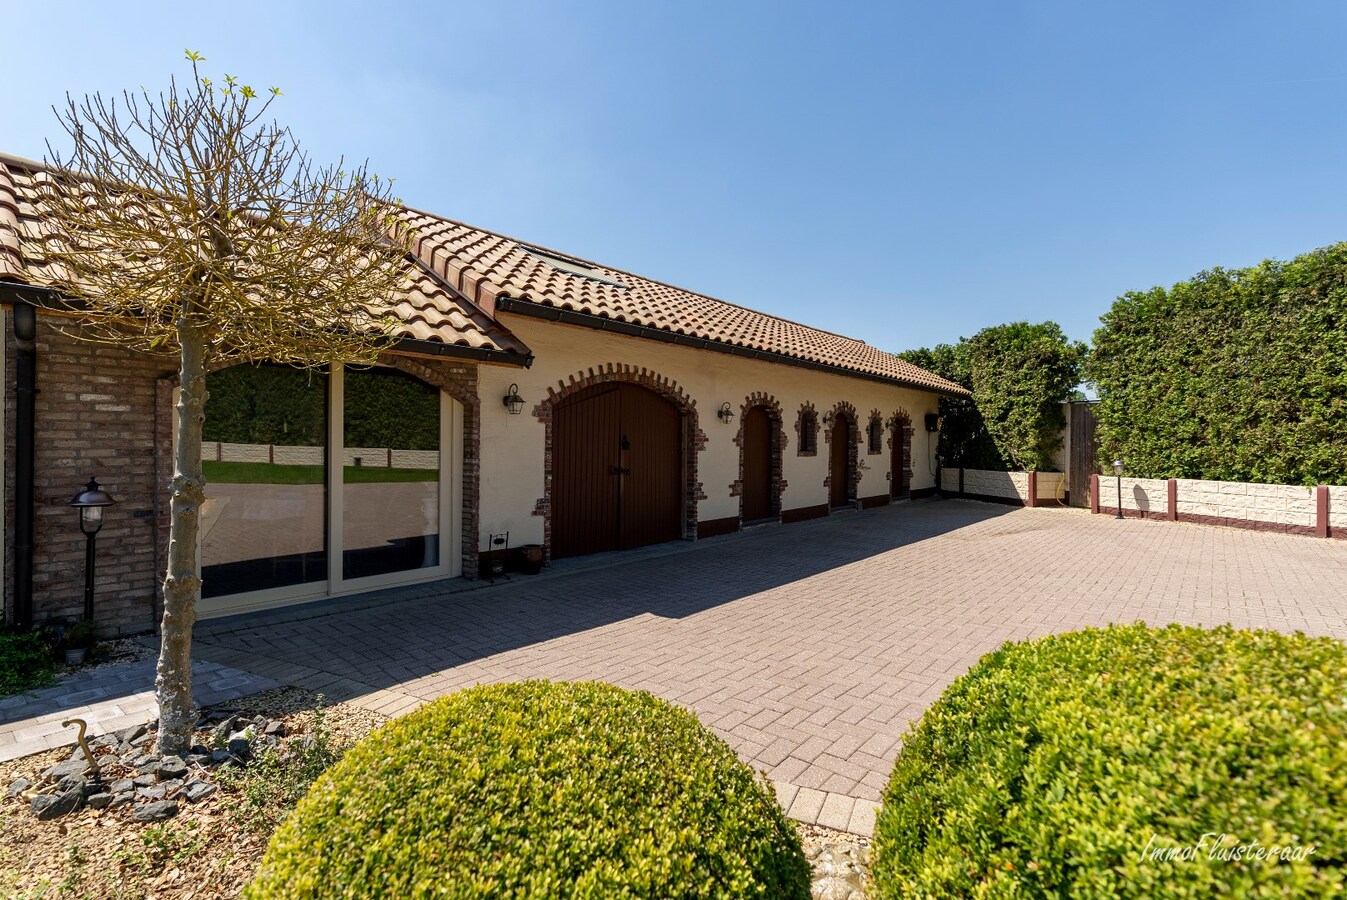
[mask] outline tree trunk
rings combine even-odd
[[[177,326],[180,354],[180,397],[177,406],[176,444],[171,499],[171,516],[161,631],[161,649],[157,667],[156,689],[160,715],[157,752],[163,754],[184,752],[190,748],[197,715],[191,687],[191,638],[202,583],[197,570],[197,549],[201,507],[204,500],[204,478],[202,472],[202,437],[206,397],[205,372],[206,334],[184,314]]]

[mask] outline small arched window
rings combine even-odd
[[[815,455],[817,451],[817,436],[818,426],[817,413],[811,409],[806,409],[801,411],[798,424],[799,434],[798,449],[799,455]]]
[[[883,446],[883,425],[881,419],[876,416],[870,419],[868,430],[868,454],[878,454],[882,452]]]

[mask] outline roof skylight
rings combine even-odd
[[[627,288],[628,286],[601,273],[590,265],[581,261],[550,252],[541,250],[527,245],[520,245],[522,249],[531,255],[543,260],[553,267],[569,273],[618,287]]]

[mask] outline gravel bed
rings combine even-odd
[[[177,900],[237,897],[253,877],[270,836],[246,825],[238,809],[242,796],[239,786],[222,780],[219,790],[196,802],[184,804],[175,817],[155,824],[135,821],[130,804],[102,809],[85,808],[52,821],[37,821],[22,798],[0,795],[0,896],[21,898],[58,897]],[[814,900],[863,900],[869,880],[869,840],[815,825],[797,824],[812,871]],[[287,686],[235,700],[217,707],[285,723],[282,748],[311,734],[318,694]],[[350,746],[386,721],[385,717],[353,705],[325,705],[324,724],[334,747]],[[0,764],[0,791],[18,777],[37,780],[38,773],[72,758],[71,749],[60,749]],[[152,657],[152,652],[133,642],[118,642],[132,645]]]

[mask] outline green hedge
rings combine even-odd
[[[882,801],[875,844],[875,896],[1096,897],[1341,896],[1347,863],[1347,646],[1330,639],[1267,632],[1136,625],[1078,632],[1001,648],[955,682],[908,736]],[[1222,860],[1256,840],[1263,847],[1300,847],[1301,861]],[[1199,847],[1183,859],[1181,847]]]
[[[720,740],[690,714],[644,692],[629,692],[601,683],[554,683],[535,681],[469,689],[434,702],[385,726],[351,749],[313,788],[273,837],[248,897],[713,898],[808,898],[810,878],[797,835],[766,785]]]
[[[972,399],[941,397],[940,408],[944,421],[940,438],[940,456],[946,466],[994,470],[1054,470],[1066,420],[1061,405],[1072,397],[1086,353],[1085,344],[1069,340],[1056,322],[1014,322],[982,329],[971,338],[961,338],[957,345],[945,344],[903,352],[897,356],[972,390]]]
[[[1347,243],[1341,243],[1284,262],[1270,261],[1248,269],[1206,271],[1173,287],[1123,294],[1101,321],[1086,374],[1097,385],[1100,401],[1096,408],[1102,459],[1123,458],[1130,473],[1142,477],[1168,477],[1295,484],[1347,484],[1347,263]]]

